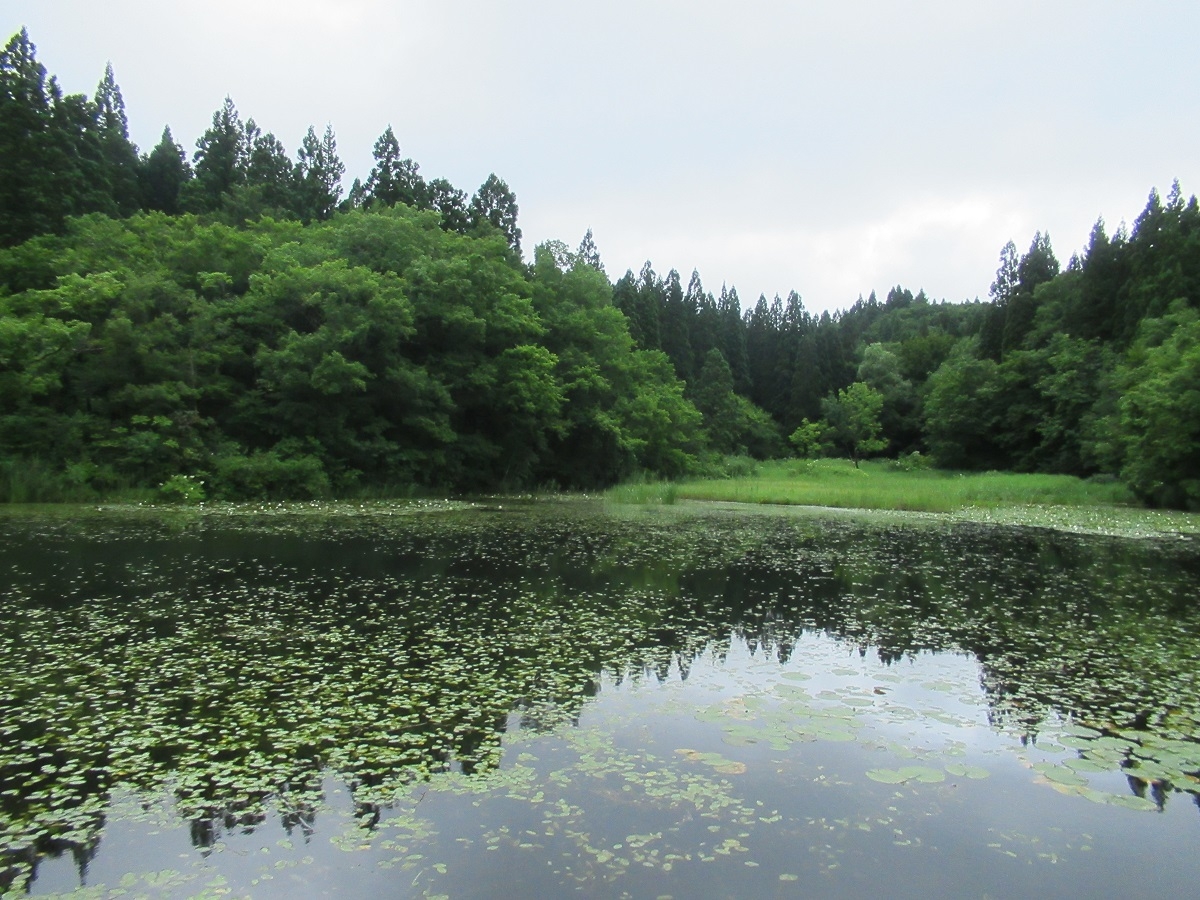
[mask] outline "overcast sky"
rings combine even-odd
[[[294,153],[307,127],[333,124],[348,180],[370,172],[372,144],[388,125],[427,178],[445,177],[471,194],[493,170],[517,193],[526,255],[541,241],[558,238],[575,247],[589,226],[612,278],[649,260],[660,273],[697,268],[710,292],[736,285],[744,305],[795,289],[810,310],[838,309],[897,283],[939,299],[985,298],[1006,241],[1027,249],[1036,230],[1048,231],[1062,263],[1084,245],[1096,217],[1133,223],[1153,186],[1165,195],[1176,177],[1187,195],[1200,191],[1200,70],[1196,60],[1200,3],[1096,0],[754,2],[611,0],[601,3],[459,0],[217,0],[191,4],[133,0],[5,0],[0,6],[1,40],[27,25],[41,61],[67,92],[92,92],[110,60],[129,112],[131,136],[144,152],[156,145],[165,124],[189,153],[226,95]]]

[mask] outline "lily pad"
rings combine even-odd
[[[980,780],[988,778],[990,774],[987,769],[978,766],[956,763],[952,763],[945,766],[947,772],[958,777],[963,777],[975,780]]]
[[[939,769],[923,766],[909,766],[898,769],[874,769],[866,771],[867,777],[877,782],[889,784],[897,784],[906,783],[911,781],[930,784],[943,782],[945,778],[945,772]]]
[[[1041,774],[1049,780],[1058,784],[1068,786],[1082,786],[1088,783],[1086,778],[1071,769],[1064,766],[1050,766],[1041,770]]]

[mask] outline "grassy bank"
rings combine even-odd
[[[1007,473],[957,473],[931,469],[903,470],[890,461],[867,461],[857,468],[848,460],[782,460],[759,463],[751,474],[728,478],[695,480],[674,483],[621,485],[608,493],[609,498],[617,502],[670,503],[680,500],[697,500],[934,512],[955,512],[971,508],[983,509],[1030,505],[1077,506],[1127,506],[1135,504],[1127,489],[1118,483],[1097,483],[1063,475]]]
[[[683,482],[675,486],[677,499],[684,499],[936,512],[952,512],[970,508],[989,508],[1018,505],[1061,505],[1070,506],[1133,505],[1134,501],[1126,488],[1117,482],[1096,483],[1065,475],[1006,473],[955,473],[931,469],[901,470],[891,461],[869,461],[856,468],[847,460],[786,460],[761,463],[753,475],[726,479]]]
[[[620,485],[604,494],[611,503],[670,505],[682,500],[711,500],[715,502],[792,505],[851,510],[871,510],[870,517],[896,517],[905,522],[911,515],[940,514],[964,521],[1055,529],[1070,532],[1142,538],[1177,535],[1200,535],[1200,515],[1190,512],[1147,509],[1137,504],[1124,486],[1113,482],[1086,481],[1069,475],[1035,475],[1016,473],[959,473],[933,469],[905,470],[888,461],[864,462],[858,470],[847,460],[782,460],[754,464],[751,473],[716,479]]]
[[[608,491],[605,498],[615,503],[670,504],[686,500],[788,505],[865,510],[951,514],[954,518],[995,524],[1026,525],[1081,532],[1135,537],[1169,534],[1200,534],[1200,514],[1146,509],[1138,505],[1125,487],[1119,483],[1087,481],[1070,476],[1014,473],[960,473],[929,469],[904,470],[891,461],[865,461],[858,470],[847,460],[786,460],[757,463],[750,474],[672,483],[623,484]]]

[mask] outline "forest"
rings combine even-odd
[[[650,263],[610,281],[589,230],[577,248],[554,241],[523,251],[515,194],[494,174],[471,195],[442,178],[426,180],[389,127],[374,145],[374,167],[345,192],[335,133],[310,127],[295,155],[226,98],[189,155],[168,130],[148,153],[131,143],[123,99],[110,66],[91,97],[63,93],[23,30],[0,51],[0,501],[88,500],[148,489],[163,499],[293,499],[394,494],[419,489],[462,491],[595,488],[630,478],[720,474],[742,458],[798,455],[887,456],[906,466],[1063,473],[1124,482],[1146,504],[1200,510],[1200,206],[1175,183],[1164,198],[1155,189],[1132,225],[1110,231],[1098,220],[1083,251],[1061,265],[1046,234],[1035,234],[1026,252],[1006,244],[986,301],[946,303],[899,286],[833,314],[812,315],[796,292],[744,305],[733,287],[707,291],[698,274],[657,273]]]

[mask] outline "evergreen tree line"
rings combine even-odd
[[[399,203],[440,213],[442,228],[464,234],[486,225],[501,230],[516,253],[520,251],[516,198],[506,184],[493,173],[470,198],[444,178],[426,181],[414,160],[404,157],[390,125],[374,145],[375,164],[365,183],[356,178],[345,199],[341,199],[344,170],[331,125],[321,135],[310,125],[293,162],[281,141],[250,118],[244,122],[230,97],[213,115],[211,125],[198,140],[191,160],[166,127],[159,143],[145,155],[130,141],[124,101],[110,64],[92,97],[65,94],[36,57],[36,48],[24,29],[0,51],[0,246],[12,246],[37,235],[62,231],[68,216],[98,213],[121,218],[139,211],[201,214],[234,224],[265,215],[307,222],[328,220],[335,211]]]
[[[897,285],[882,303],[873,295],[836,314],[810,315],[797,294],[759,301],[740,315],[735,291],[723,289],[719,300],[704,291],[695,272],[684,291],[676,271],[660,279],[648,264],[637,277],[630,271],[614,285],[614,301],[625,313],[638,346],[665,351],[694,400],[721,365],[739,395],[764,412],[798,452],[853,456],[881,454],[931,462],[946,468],[1058,473],[1123,479],[1145,503],[1200,510],[1200,207],[1175,184],[1165,201],[1155,190],[1130,230],[1123,226],[1110,238],[1102,220],[1096,223],[1085,250],[1061,268],[1047,235],[1038,232],[1024,255],[1011,242],[1003,248],[988,302],[938,303]],[[721,450],[761,448],[748,417],[728,409],[720,422],[710,413],[705,422]],[[739,437],[722,445],[720,437],[733,431]]]
[[[413,485],[462,490],[538,485],[596,486],[644,472],[667,477],[719,469],[722,455],[881,454],[957,468],[1010,469],[1122,478],[1148,503],[1200,508],[1200,254],[1197,204],[1174,186],[1165,203],[1155,191],[1133,227],[1110,236],[1099,221],[1085,250],[1061,269],[1046,235],[1036,234],[1027,254],[1006,245],[988,302],[940,303],[898,286],[881,303],[874,294],[839,313],[811,315],[796,292],[743,309],[735,289],[707,293],[698,274],[659,276],[649,264],[610,283],[589,230],[578,250],[550,241],[522,259],[516,197],[494,174],[471,199],[444,180],[425,181],[388,128],[375,145],[375,167],[342,198],[334,132],[309,130],[293,164],[280,143],[225,101],[190,160],[169,134],[146,156],[130,144],[121,94],[109,68],[93,99],[62,95],[23,31],[0,54],[0,394],[0,497],[90,496],[133,485],[225,497],[310,496]]]

